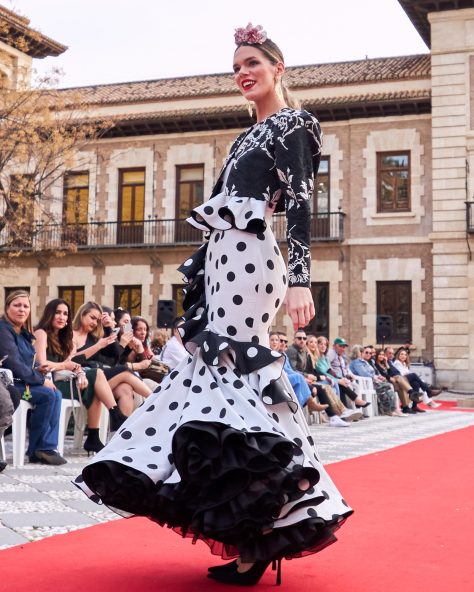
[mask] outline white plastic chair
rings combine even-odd
[[[356,384],[356,393],[362,398],[366,401],[370,402],[372,404],[368,407],[361,409],[366,417],[373,417],[379,415],[378,410],[378,401],[375,389],[374,388],[372,379],[368,377],[364,377],[355,375],[354,379]]]
[[[21,399],[18,407],[13,415],[12,430],[13,454],[13,466],[18,467],[23,467],[26,447],[26,423],[28,410],[33,409],[33,404],[25,400]]]

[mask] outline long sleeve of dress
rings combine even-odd
[[[297,111],[279,120],[279,129],[275,139],[275,161],[281,190],[284,196],[287,222],[288,260],[288,276],[289,286],[299,286],[310,287],[310,278],[311,256],[310,251],[311,229],[311,202],[313,198],[314,182],[314,177],[318,170],[321,151],[321,132],[319,124],[313,116],[305,112]]]

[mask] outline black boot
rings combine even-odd
[[[7,464],[5,461],[1,460],[0,461],[0,472],[1,472],[6,468]]]
[[[91,452],[96,453],[103,449],[105,445],[101,441],[99,437],[99,428],[88,428],[88,434],[86,439],[84,443],[84,448],[88,453],[88,457]]]
[[[117,431],[126,420],[128,418],[121,411],[118,406],[113,406],[109,411],[110,427],[110,431],[113,432]]]

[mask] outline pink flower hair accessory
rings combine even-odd
[[[264,31],[262,26],[258,25],[254,27],[252,23],[248,23],[247,27],[243,28],[237,28],[235,31],[234,37],[236,45],[240,45],[241,43],[256,44],[263,44],[267,39],[267,35],[266,31]]]

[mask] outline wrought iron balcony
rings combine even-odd
[[[183,219],[151,219],[127,222],[102,222],[94,221],[74,225],[48,224],[35,224],[26,235],[24,232],[21,238],[6,226],[0,233],[0,251],[28,251],[37,252],[74,249],[83,251],[108,249],[177,246],[199,244],[203,242],[205,233],[194,228]],[[343,225],[344,214],[340,211],[323,214],[311,215],[311,242],[340,241],[344,240]],[[273,216],[273,230],[278,241],[286,241],[286,221],[284,213]]]
[[[467,201],[465,202],[466,206],[466,232],[470,234],[474,234],[474,201],[470,202]]]

